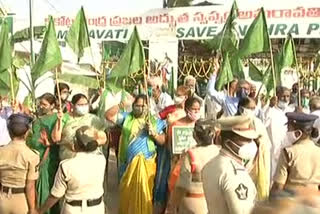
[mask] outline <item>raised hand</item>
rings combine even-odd
[[[40,137],[39,141],[45,146],[50,146],[50,141],[49,143],[48,135],[45,129],[42,129],[40,133]]]

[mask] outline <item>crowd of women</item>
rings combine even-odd
[[[162,214],[166,213],[197,214],[213,214],[288,213],[293,209],[298,213],[319,213],[319,206],[320,164],[317,160],[320,149],[318,145],[318,137],[320,102],[320,97],[310,97],[310,92],[295,91],[279,86],[274,97],[269,100],[256,96],[255,87],[245,80],[235,80],[228,85],[225,91],[216,91],[215,84],[217,69],[210,78],[206,97],[202,98],[196,94],[196,79],[191,76],[186,77],[183,84],[177,88],[173,97],[166,93],[160,77],[149,77],[146,93],[129,93],[124,90],[116,91],[105,89],[92,99],[83,94],[75,94],[70,98],[71,90],[67,84],[59,83],[55,89],[55,94],[46,93],[38,98],[36,113],[14,103],[5,106],[1,103],[0,182],[0,214],[6,214],[45,214],[106,213],[105,208],[108,176],[117,176],[119,180],[119,214]],[[189,146],[180,155],[174,152],[174,127],[188,127],[194,130],[191,138],[186,139]],[[117,175],[108,175],[108,161],[110,148],[114,150],[118,159],[117,163],[118,171]],[[290,204],[286,201],[293,197],[295,202]],[[306,198],[307,194],[313,194],[313,198]]]

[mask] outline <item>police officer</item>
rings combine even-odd
[[[319,117],[315,115],[310,115],[298,112],[294,112],[290,113],[286,113],[288,120],[288,127],[287,138],[290,139],[293,145],[287,147],[282,150],[274,179],[274,183],[271,192],[275,193],[280,190],[285,189],[292,189],[304,187],[317,190],[320,183],[320,163],[319,161],[320,147],[312,141],[311,137],[315,137],[318,133],[313,127],[314,121]]]
[[[35,183],[38,178],[38,168],[40,160],[39,155],[36,151],[32,150],[26,145],[26,141],[30,128],[32,118],[24,114],[13,114],[8,119],[8,130],[12,141],[7,145],[0,148],[0,214],[31,214],[36,213],[36,196]]]
[[[106,164],[106,160],[103,154],[97,149],[99,145],[103,145],[106,141],[106,134],[88,126],[84,126],[77,129],[74,141],[76,156],[73,158],[62,161],[59,166],[51,193],[44,205],[43,205],[38,213],[43,214],[55,204],[58,200],[64,196],[64,200],[61,212],[61,214],[76,214],[80,213],[85,214],[104,214],[105,212],[103,198],[104,191],[103,186],[104,176]]]
[[[259,137],[258,132],[256,131],[251,117],[245,116],[233,116],[218,120],[221,131],[221,148],[220,153],[205,166],[202,172],[203,187],[208,207],[209,214],[249,214],[254,205],[254,201],[256,197],[256,189],[254,184],[244,165],[244,163],[249,161],[255,158],[257,151],[257,146],[254,140]]]
[[[175,213],[175,209],[179,206],[179,214],[208,214],[207,206],[203,191],[202,180],[201,172],[203,168],[208,162],[219,154],[220,147],[213,144],[213,142],[215,135],[215,121],[206,119],[199,119],[195,124],[193,136],[197,144],[197,146],[188,150],[183,158],[179,178],[177,183],[175,189],[170,197],[171,197],[167,207],[166,213]]]

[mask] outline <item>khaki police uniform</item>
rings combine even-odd
[[[106,160],[102,153],[93,152],[89,153],[82,152],[78,152],[74,158],[68,159],[61,162],[56,175],[54,184],[51,193],[54,197],[60,198],[64,196],[64,200],[61,212],[61,214],[104,214],[105,212],[103,198],[104,191],[103,186],[104,176],[106,164]]]
[[[24,141],[11,141],[8,145],[0,148],[0,213],[3,214],[26,214],[28,211],[28,206],[25,193],[25,188],[26,180],[37,180],[39,175],[38,169],[40,160],[39,155],[36,151],[32,150],[26,145]]]
[[[208,207],[209,214],[249,214],[254,205],[255,200],[256,196],[256,188],[252,180],[244,166],[236,161],[228,155],[226,151],[222,149],[217,157],[208,162],[206,166],[204,167],[202,172],[203,180],[203,187]]]
[[[180,176],[176,186],[183,188],[187,190],[186,196],[183,199],[179,208],[179,212],[177,213],[184,214],[207,214],[208,212],[207,206],[203,190],[202,177],[201,173],[203,168],[208,162],[219,154],[220,147],[213,145],[198,147],[189,150],[190,154],[191,152],[192,157],[187,153],[183,160],[181,167]]]
[[[304,186],[317,190],[318,190],[318,185],[320,185],[320,163],[319,161],[320,147],[311,140],[306,139],[304,140],[300,140],[293,145],[283,149],[280,156],[276,173],[274,179],[274,181],[280,184],[285,184],[285,188],[292,188]]]

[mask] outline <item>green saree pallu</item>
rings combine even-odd
[[[52,143],[51,137],[51,133],[54,127],[57,120],[57,114],[50,115],[44,116],[38,119],[33,123],[32,130],[32,136],[28,139],[27,143],[30,148],[37,150],[40,154],[39,177],[36,183],[37,197],[37,202],[39,207],[44,204],[49,195],[54,182],[55,175],[59,165],[59,150],[58,145],[54,144],[48,147],[38,140],[40,140],[41,131],[44,129],[46,130],[50,143]],[[60,214],[59,204],[56,205],[46,212],[46,214]]]

